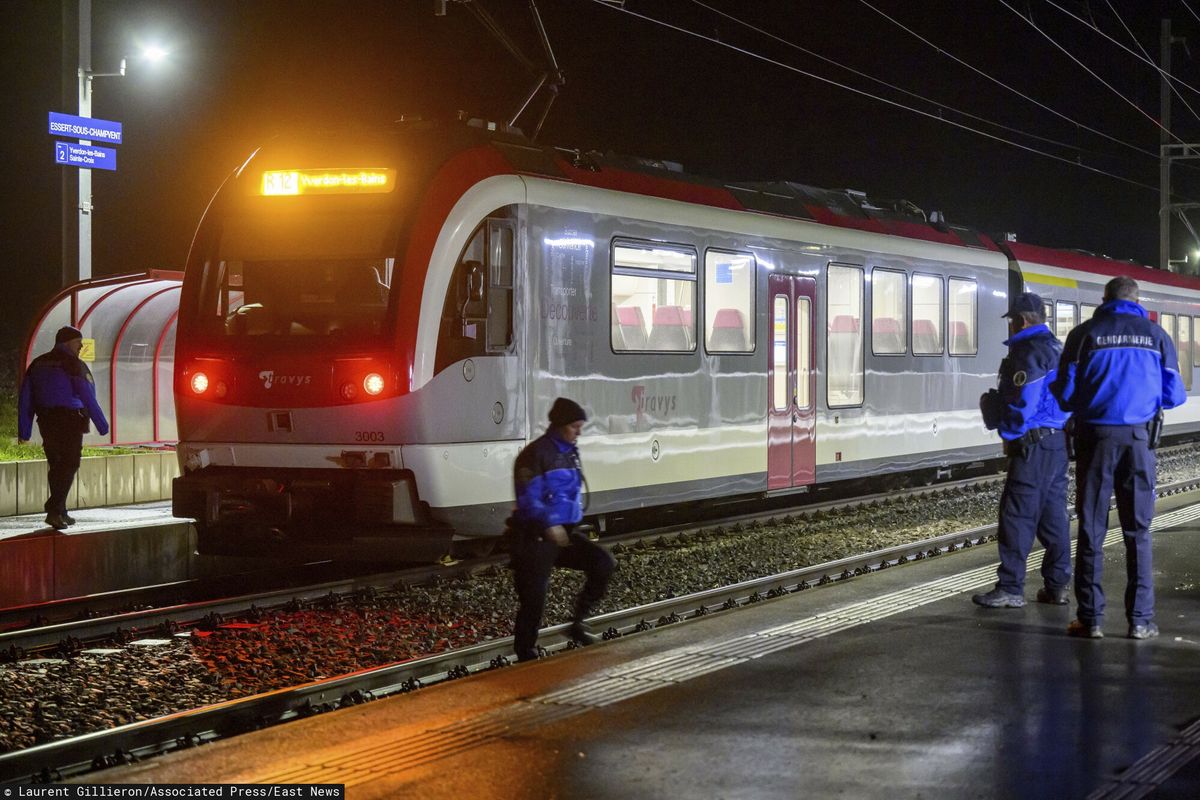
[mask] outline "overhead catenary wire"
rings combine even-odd
[[[1200,15],[1198,15],[1196,11],[1194,11],[1186,0],[1180,0],[1181,3],[1186,10],[1200,23]]]
[[[818,81],[885,104],[1009,145],[1013,147],[1128,184],[1156,192],[1158,187],[1150,185],[1020,143],[923,110],[914,108],[903,103],[882,97],[760,54],[663,20],[640,13],[627,8],[613,5],[602,0],[591,0],[594,4],[697,38]]]
[[[919,40],[943,55],[1015,95],[1075,126],[1115,143],[1144,154],[1155,159],[1159,159],[1159,152],[1128,142],[1092,127],[1044,103],[980,69],[941,47],[865,0],[858,0],[862,4],[910,35]]]
[[[1146,54],[1144,49],[1136,37],[1125,24],[1123,19],[1109,0],[1105,0],[1110,10],[1141,51],[1140,55],[1102,30],[1093,22],[1082,18],[1052,0],[1045,0],[1049,5],[1082,24],[1123,50],[1148,65],[1158,73],[1160,77],[1166,79],[1171,90],[1174,94],[1193,116],[1200,120],[1200,116],[1177,89],[1176,84],[1200,94],[1198,90],[1164,70]]]
[[[1145,117],[1170,138],[1181,144],[1186,144],[1165,127],[1157,118],[1147,112],[1105,80],[1039,27],[1031,18],[1024,15],[1005,0],[996,0],[1031,27],[1057,49],[1069,58],[1077,65],[1128,105]]]
[[[997,128],[1080,153],[1098,156],[1106,155],[1092,150],[1010,126],[964,110],[938,100],[933,99],[873,76],[790,41],[714,7],[700,0],[691,0],[694,4],[791,48],[857,76],[932,105]]]

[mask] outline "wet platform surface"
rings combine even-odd
[[[262,782],[345,783],[351,798],[794,798],[802,796],[861,798],[1046,798],[1122,797],[1132,787],[1159,798],[1200,798],[1200,758],[1188,760],[1169,778],[1149,764],[1147,783],[1135,784],[1129,769],[1200,719],[1200,506],[1159,513],[1154,543],[1159,638],[1140,642],[1125,638],[1123,546],[1106,547],[1105,568],[1109,607],[1104,640],[1071,639],[1065,633],[1074,605],[989,610],[972,606],[969,595],[992,585],[997,557],[994,544],[925,561],[542,660],[480,675],[89,776],[89,782]],[[1040,583],[1035,569],[1025,588],[1029,601]]]
[[[77,520],[76,524],[59,532],[45,524],[45,513],[0,517],[0,543],[16,537],[27,537],[33,535],[82,535],[122,528],[190,522],[171,515],[171,500],[132,505],[71,509],[71,516]]]

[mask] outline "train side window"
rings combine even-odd
[[[665,352],[693,352],[696,346],[696,326],[695,313],[697,256],[693,249],[650,242],[616,241],[612,247],[611,294],[613,319],[610,327],[612,348],[616,352],[652,351]]]
[[[515,221],[506,218],[492,217],[479,226],[472,234],[460,255],[444,300],[434,369],[435,373],[462,359],[503,353],[511,346],[513,338],[513,285],[515,270]]]
[[[1193,367],[1200,367],[1200,342],[1193,345],[1192,356],[1192,363]],[[1194,325],[1193,331],[1200,335],[1200,317],[1193,317]]]
[[[755,350],[754,303],[756,280],[756,260],[752,254],[708,250],[705,254],[704,305],[706,350],[711,353],[750,353]]]
[[[487,321],[486,326],[487,346],[488,352],[503,352],[512,344],[513,322],[513,287],[515,236],[514,223],[509,220],[494,220],[488,220],[488,264],[489,282],[487,294]]]
[[[1159,318],[1159,324],[1167,333],[1177,346],[1177,340],[1176,336],[1177,332],[1176,315],[1168,313],[1162,313]]]
[[[827,336],[827,400],[830,407],[861,405],[863,401],[863,334],[862,327],[864,274],[862,268],[830,264],[827,270],[827,288],[826,292],[828,329]]]
[[[1043,304],[1043,312],[1045,320],[1049,323],[1050,321],[1054,319],[1054,306],[1052,300],[1045,300]]]
[[[810,385],[812,372],[811,312],[811,303],[809,297],[798,297],[797,301],[796,362],[796,405],[798,409],[804,410],[812,407],[812,401]]]
[[[774,296],[772,308],[772,338],[773,356],[772,379],[772,405],[774,410],[780,412],[787,411],[790,407],[788,392],[788,351],[789,331],[788,295],[779,294]]]
[[[949,350],[951,356],[976,355],[978,351],[977,340],[977,283],[973,280],[951,277],[948,281],[948,294]]]
[[[901,355],[907,353],[907,276],[904,272],[875,268],[871,272],[872,342],[872,353],[878,355]]]
[[[1179,348],[1179,342],[1177,334],[1177,320],[1176,315],[1169,313],[1162,313],[1159,317],[1159,324],[1167,334],[1176,348],[1177,352]]]
[[[1083,322],[1091,319],[1098,306],[1094,304],[1080,303],[1080,310],[1081,314],[1080,321]]]
[[[914,273],[912,277],[912,350],[914,355],[941,355],[944,351],[944,341],[942,324],[943,316],[943,280],[941,276]]]
[[[1055,312],[1054,316],[1055,334],[1060,340],[1064,340],[1069,333],[1077,325],[1077,309],[1075,304],[1071,302],[1057,301],[1055,304]]]
[[[1192,319],[1181,313],[1178,319],[1178,327],[1180,327],[1180,333],[1175,340],[1175,346],[1176,354],[1180,360],[1180,374],[1183,379],[1183,387],[1189,391],[1192,390]]]

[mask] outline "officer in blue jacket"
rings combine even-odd
[[[1178,406],[1187,399],[1173,342],[1162,328],[1149,320],[1146,310],[1138,303],[1138,284],[1130,277],[1117,277],[1106,284],[1103,305],[1068,335],[1053,391],[1062,408],[1074,414],[1076,450],[1076,507],[1079,519],[1075,587],[1078,611],[1067,632],[1073,636],[1102,639],[1105,598],[1101,582],[1109,503],[1114,490],[1126,549],[1127,581],[1125,603],[1129,638],[1150,639],[1160,632],[1155,624],[1150,532],[1155,500],[1156,460],[1153,451],[1161,424],[1161,410]]]
[[[514,464],[514,479],[517,508],[510,522],[514,538],[512,545],[512,564],[519,603],[514,626],[515,652],[520,662],[538,658],[536,643],[552,569],[556,566],[585,571],[586,581],[576,601],[569,636],[579,644],[590,644],[595,640],[582,623],[592,605],[603,596],[616,563],[612,555],[575,530],[582,517],[582,470],[576,443],[587,417],[583,408],[570,399],[560,397],[555,400],[549,413],[550,428],[521,451]]]
[[[1038,295],[1026,292],[1016,297],[1005,316],[1009,319],[1008,357],[1001,363],[998,388],[980,399],[988,429],[998,429],[1008,460],[1007,476],[1000,504],[998,532],[1000,562],[996,587],[989,592],[972,596],[975,604],[990,608],[1023,607],[1026,562],[1035,537],[1045,546],[1041,569],[1044,585],[1037,593],[1038,602],[1066,605],[1070,578],[1069,526],[1066,509],[1068,457],[1063,429],[1068,415],[1061,410],[1049,388],[1057,369],[1063,347],[1046,325],[1043,302]]]
[[[109,431],[108,423],[96,399],[93,377],[87,366],[78,356],[82,346],[82,333],[74,327],[64,326],[57,331],[54,348],[31,361],[22,380],[18,404],[18,439],[22,444],[30,440],[35,414],[48,466],[49,497],[44,506],[48,525],[60,531],[76,521],[67,514],[66,501],[80,463],[83,436],[89,429],[89,418],[102,436]]]

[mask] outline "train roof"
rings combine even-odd
[[[868,232],[993,251],[1000,250],[990,238],[968,227],[947,224],[941,214],[928,214],[906,200],[877,200],[855,190],[829,190],[790,181],[749,182],[727,182],[688,173],[672,162],[541,146],[498,139],[494,142],[517,170],[567,180],[584,185],[747,212],[767,214]]]
[[[791,181],[753,182],[721,182],[687,173],[676,164],[651,160],[559,150],[555,161],[564,162],[564,156],[571,157],[562,177],[582,183],[623,191],[666,197],[739,210],[770,214],[870,232],[1002,252],[1014,260],[1115,277],[1124,274],[1141,282],[1200,290],[1200,278],[1173,273],[1133,262],[1077,250],[1059,249],[1012,241],[997,245],[995,239],[968,227],[945,224],[942,214],[928,214],[907,200],[876,200],[859,191],[822,189]],[[655,176],[657,182],[631,178],[631,173]]]
[[[1128,276],[1143,284],[1160,285],[1200,290],[1200,279],[1146,266],[1140,264],[1076,250],[1063,250],[1016,242],[1005,242],[1003,249],[1014,259],[1020,262],[1044,265],[1070,270],[1114,277]]]

